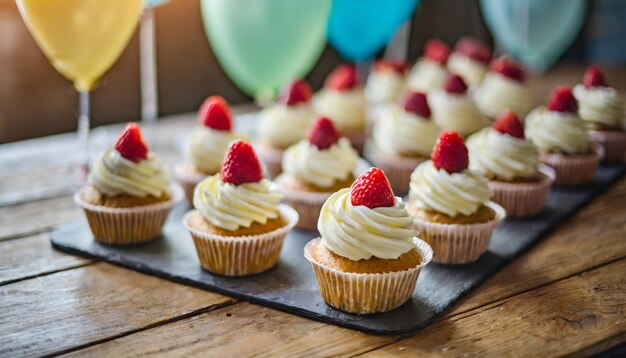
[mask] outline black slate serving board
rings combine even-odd
[[[276,267],[265,273],[243,278],[230,278],[213,275],[201,269],[191,237],[181,224],[181,218],[188,209],[183,203],[175,208],[160,240],[137,247],[127,248],[107,247],[94,241],[85,219],[80,220],[61,226],[54,231],[51,238],[52,244],[57,249],[84,256],[96,258],[145,273],[224,294],[329,323],[360,330],[381,334],[398,334],[421,329],[432,321],[457,300],[488,278],[543,237],[561,222],[626,173],[626,164],[602,167],[598,172],[593,183],[583,188],[555,188],[550,193],[546,210],[538,217],[527,219],[507,219],[497,227],[488,251],[475,263],[457,266],[430,264],[421,273],[412,299],[397,309],[387,313],[368,315],[357,315],[345,313],[327,306],[320,296],[312,268],[303,256],[303,247],[310,240],[316,237],[318,233],[294,230],[286,238],[279,263]]]

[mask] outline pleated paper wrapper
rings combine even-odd
[[[415,168],[421,163],[428,159],[426,158],[415,158],[403,157],[382,152],[378,146],[372,141],[368,141],[365,146],[365,157],[373,165],[383,170],[391,185],[395,195],[400,196],[406,195],[409,191],[410,177]]]
[[[174,175],[176,179],[180,184],[183,188],[186,200],[189,206],[193,208],[193,195],[195,187],[199,182],[205,179],[208,175],[203,174],[189,169],[190,163],[185,165],[177,166],[174,171]]]
[[[539,213],[545,208],[547,196],[550,188],[555,179],[556,175],[554,169],[540,163],[539,168],[539,172],[541,176],[541,180],[534,182],[517,182],[513,183],[497,181],[488,181],[489,188],[492,192],[491,199],[502,206],[505,210],[508,217],[525,217],[532,216]]]
[[[626,131],[621,130],[619,131],[589,131],[588,134],[591,141],[602,146],[604,150],[604,156],[603,161],[608,162],[623,162],[626,158]]]
[[[254,147],[264,165],[267,174],[270,178],[274,178],[278,176],[282,171],[282,159],[284,150],[266,145],[260,144]]]
[[[571,186],[584,184],[592,182],[600,162],[604,155],[604,148],[594,142],[593,146],[593,153],[581,155],[567,155],[556,153],[540,153],[540,161],[554,169],[556,174],[556,178],[554,184]]]

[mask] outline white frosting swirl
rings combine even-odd
[[[480,111],[472,98],[464,94],[459,95],[455,94],[450,94],[442,90],[435,90],[429,98],[435,123],[442,129],[456,131],[463,136],[470,134],[488,125],[488,120]]]
[[[161,163],[155,156],[149,155],[147,159],[136,162],[131,161],[125,158],[116,150],[112,148],[105,151],[93,164],[89,176],[89,183],[102,193],[112,197],[118,196],[124,194],[136,197],[145,197],[149,196],[160,197],[166,192],[170,184],[170,179],[165,169]]]
[[[331,119],[339,131],[343,131],[360,130],[364,128],[366,103],[363,88],[358,87],[345,91],[338,91],[326,88],[319,91],[314,98],[313,102],[313,106],[316,112]]]
[[[579,104],[579,114],[582,119],[590,124],[600,124],[610,128],[621,129],[623,125],[624,113],[624,107],[622,99],[614,88],[606,87],[601,87],[587,88],[580,84],[574,87],[573,92]]]
[[[521,82],[511,79],[497,73],[488,72],[480,87],[475,94],[476,102],[481,111],[486,115],[492,118],[498,117],[504,110],[508,109],[517,114],[520,118],[524,118],[531,109],[533,105],[533,98],[529,88]]]
[[[279,204],[283,197],[274,183],[266,179],[253,183],[247,183],[236,185],[222,182],[219,174],[208,177],[198,184],[194,191],[193,202],[194,206],[206,220],[215,226],[232,231],[236,230],[240,227],[250,227],[254,221],[263,225],[270,219],[276,219],[279,215]]]
[[[446,68],[442,65],[426,58],[421,58],[412,68],[408,80],[408,85],[411,90],[416,91],[429,91],[441,87],[444,82],[446,74]]]
[[[319,187],[325,188],[333,186],[336,182],[346,180],[354,171],[356,167],[358,159],[358,155],[351,145],[347,138],[340,138],[339,141],[327,149],[321,150],[307,141],[303,140],[289,147],[284,153],[282,161],[283,171],[296,177],[301,180],[315,185]]]
[[[466,142],[469,150],[470,168],[480,173],[487,175],[492,175],[500,179],[511,180],[518,178],[531,178],[537,176],[537,167],[539,162],[538,151],[534,144],[527,140],[521,139],[505,134],[500,133],[492,128],[485,128],[480,131],[470,136]]]
[[[405,86],[405,76],[396,72],[388,70],[390,71],[373,71],[369,76],[364,91],[364,95],[369,102],[373,104],[383,104],[395,102],[401,93],[403,93]]]
[[[389,153],[398,155],[417,154],[428,157],[439,135],[440,129],[431,119],[424,118],[414,113],[406,111],[397,106],[386,109],[382,114],[380,119],[376,124],[373,132],[373,136],[377,146],[383,151]]]
[[[310,125],[315,118],[315,114],[310,103],[302,103],[292,106],[288,106],[281,104],[274,104],[263,110],[260,114],[259,135],[259,139],[263,142],[279,148],[286,148],[304,138]]]
[[[567,154],[579,154],[588,152],[590,144],[583,120],[577,114],[565,112],[548,111],[544,106],[535,109],[526,117],[525,134],[541,151],[548,152],[561,152]]]
[[[202,172],[209,175],[214,174],[220,170],[224,156],[231,142],[238,139],[243,139],[241,136],[231,131],[224,131],[216,130],[203,126],[196,126],[192,131],[189,140],[187,150],[187,156],[197,169]]]
[[[365,206],[352,206],[349,187],[332,194],[323,205],[318,222],[318,229],[322,238],[322,244],[330,251],[354,261],[369,259],[373,256],[383,259],[396,259],[405,253],[416,247],[412,239],[417,235],[412,226],[412,218],[408,215],[401,198],[397,197],[393,207],[382,207],[371,209]]]
[[[461,172],[450,174],[444,169],[437,169],[431,160],[419,164],[411,175],[409,198],[419,209],[430,210],[445,214],[451,217],[455,217],[460,214],[465,215],[472,215],[482,206],[489,201],[490,193],[486,178],[480,173],[467,169]]]
[[[447,66],[450,72],[460,75],[468,86],[475,87],[481,84],[488,70],[487,65],[462,54],[454,52],[450,56],[447,63]]]

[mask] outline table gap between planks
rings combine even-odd
[[[401,336],[377,336],[337,327],[121,268],[52,250],[48,235],[54,226],[74,220],[83,214],[71,201],[71,187],[67,186],[68,160],[74,148],[72,133],[0,146],[0,356],[49,355],[81,355],[130,356],[154,353],[184,355],[287,355],[291,356],[426,355],[567,355],[589,356],[626,342],[626,243],[626,179],[621,180],[545,239],[463,299],[436,322],[419,332]],[[153,147],[166,163],[172,164],[180,160],[180,145],[194,122],[193,113],[165,118],[148,133]],[[577,65],[565,65],[531,82],[542,99],[555,84],[575,84],[584,68]],[[608,70],[610,83],[626,91],[626,67]],[[104,143],[110,142],[120,129],[119,125],[96,130],[94,136]],[[251,106],[240,106],[236,112],[251,111]]]

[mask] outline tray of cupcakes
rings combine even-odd
[[[235,132],[229,104],[219,96],[209,97],[201,107],[186,148],[186,161],[173,169],[173,176],[150,150],[137,125],[128,124],[115,143],[92,163],[88,183],[75,194],[75,202],[84,209],[85,218],[56,228],[50,240],[56,248],[334,324],[381,334],[396,334],[421,329],[451,305],[520,254],[625,173],[623,159],[626,148],[621,102],[595,65],[589,68],[579,86],[555,88],[546,105],[533,109],[523,68],[508,57],[493,59],[486,47],[472,39],[462,39],[452,53],[441,41],[427,41],[424,54],[409,72],[404,64],[387,61],[375,64],[365,87],[353,65],[342,65],[330,74],[321,91],[314,95],[306,82],[298,80],[286,85],[276,102],[256,115],[254,133]]]

